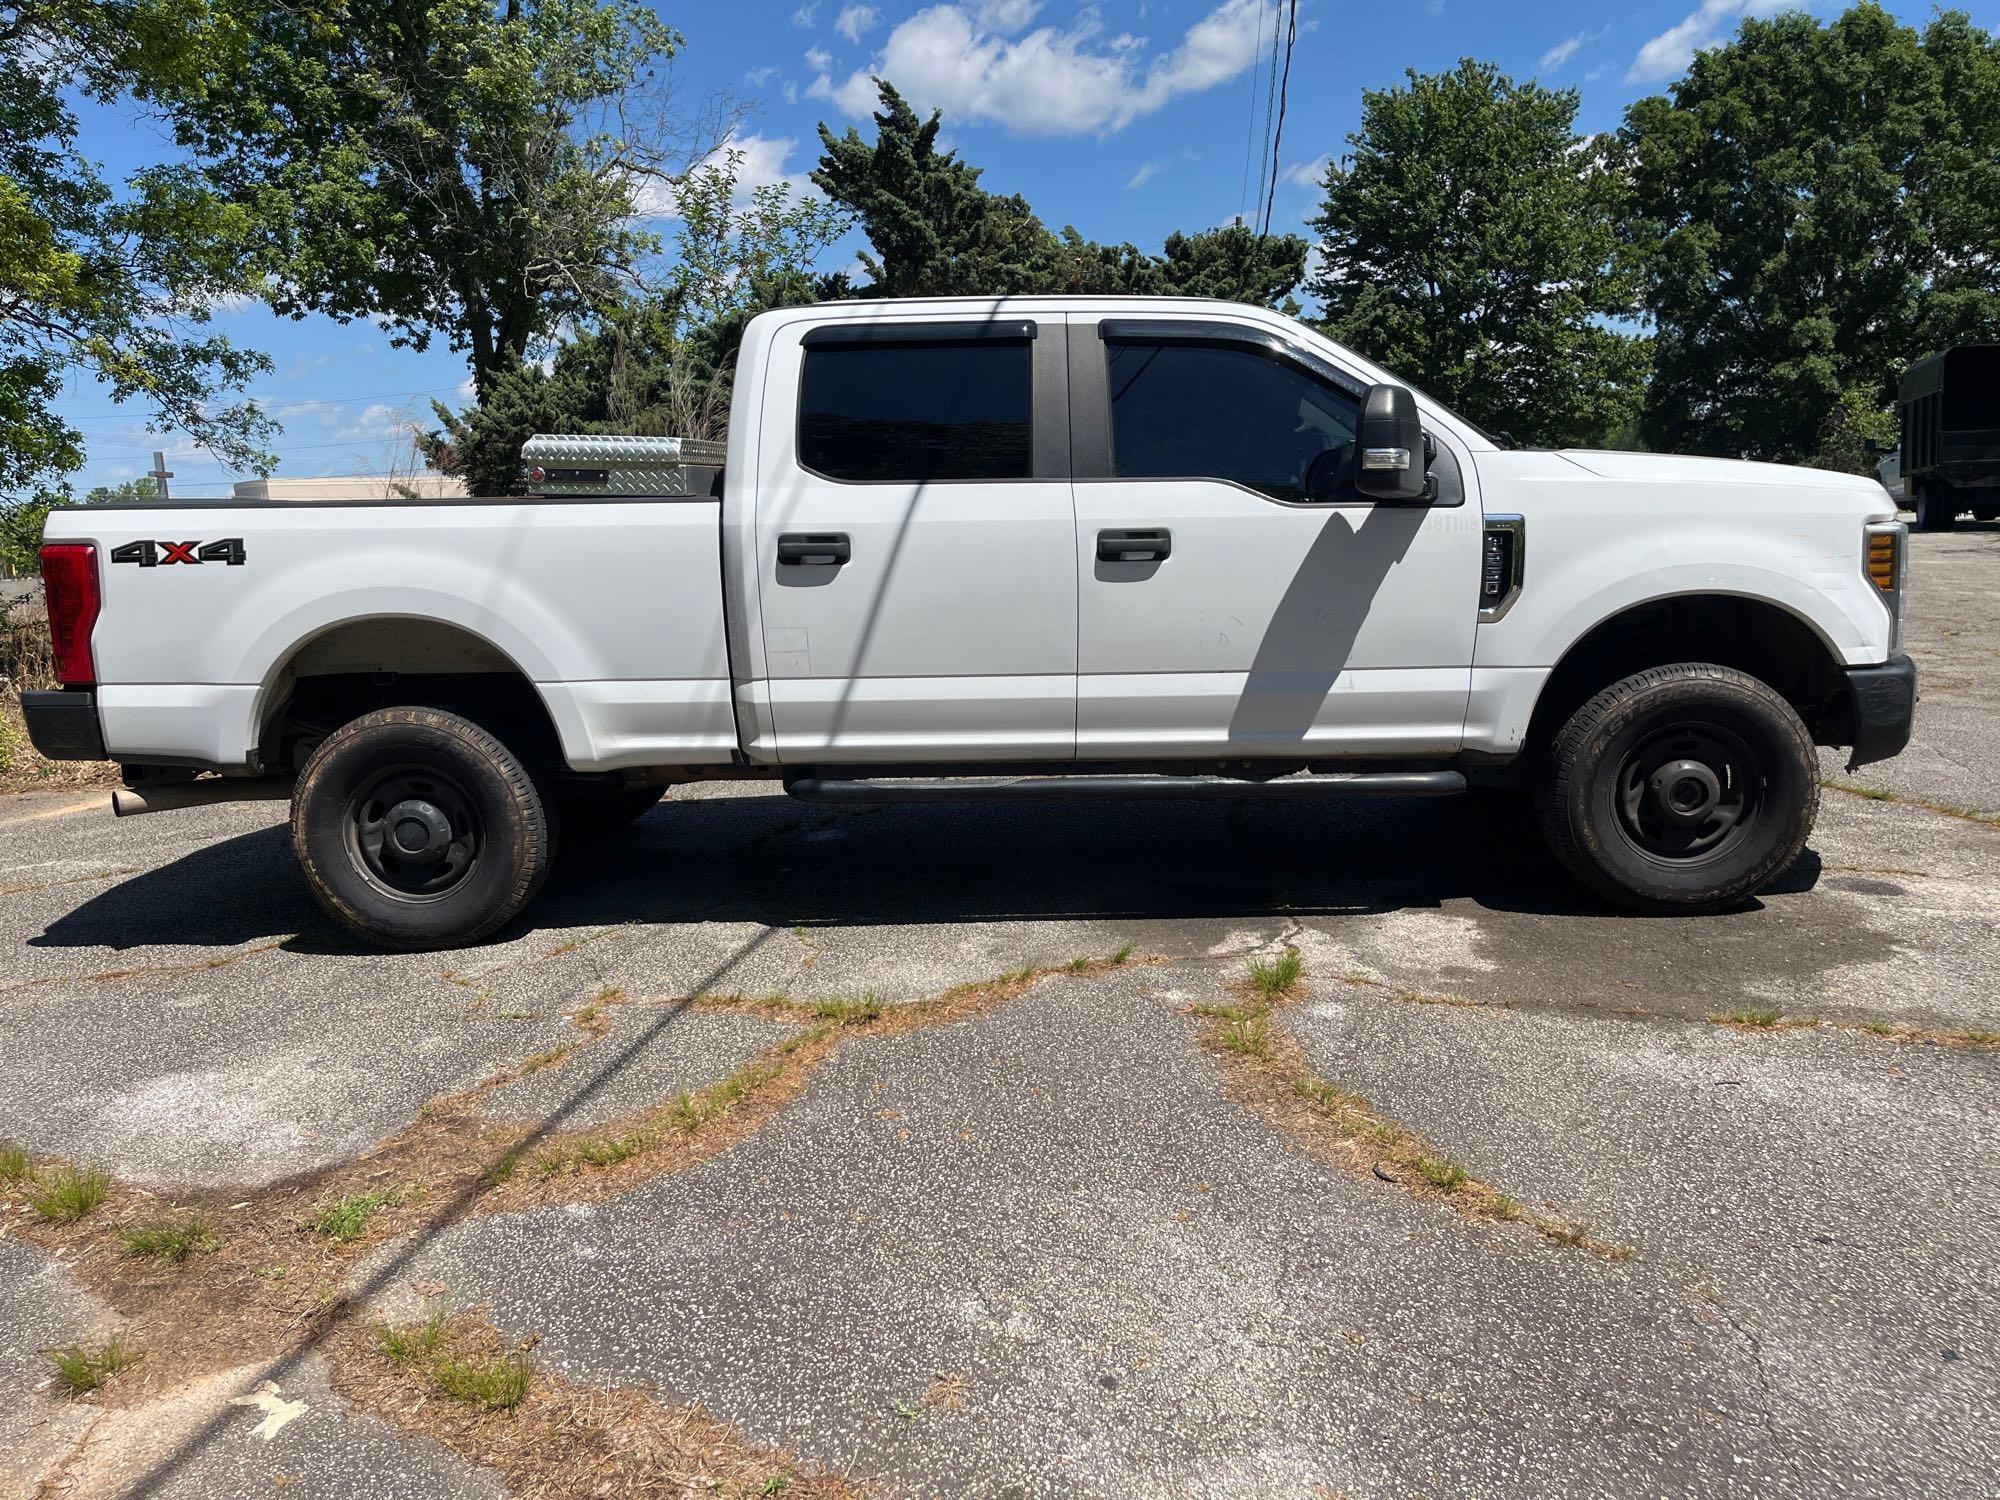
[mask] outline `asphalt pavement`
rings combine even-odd
[[[680,792],[616,841],[569,850],[528,922],[467,953],[395,956],[354,950],[319,917],[289,859],[281,807],[250,804],[112,822],[98,793],[0,800],[0,1141],[107,1170],[120,1192],[245,1205],[353,1165],[458,1099],[480,1120],[604,1132],[748,1074],[812,1032],[820,1001],[910,1002],[1131,947],[1131,962],[1012,981],[999,1002],[840,1042],[783,1100],[708,1155],[598,1193],[547,1183],[533,1206],[451,1208],[356,1265],[351,1320],[436,1305],[475,1312],[569,1386],[639,1388],[886,1496],[1985,1495],[2000,1472],[2000,1224],[1990,1165],[2000,1141],[1999,969],[2000,527],[1916,539],[1912,641],[1924,692],[1911,754],[1831,781],[1809,853],[1763,898],[1727,916],[1667,921],[1611,915],[1563,879],[1520,818],[1460,802],[824,809],[727,783]],[[14,1195],[0,1227],[0,1492],[327,1495],[500,1493],[500,1472],[374,1408],[338,1376],[340,1319],[286,1351],[253,1341],[197,1382],[167,1380],[163,1350],[83,1400],[62,1397],[40,1350],[124,1333],[142,1353],[154,1327],[87,1239],[57,1256]],[[1342,1164],[1242,1098],[1192,1008],[1240,1004],[1247,963],[1292,948],[1304,964],[1299,989],[1269,1021],[1312,1071],[1533,1211],[1557,1212],[1633,1253],[1613,1260]]]

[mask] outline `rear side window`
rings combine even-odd
[[[800,464],[833,479],[863,482],[894,482],[1023,479],[1030,477],[1030,343],[983,340],[963,343],[879,344],[832,344],[804,349],[798,437]]]

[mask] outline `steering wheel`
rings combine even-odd
[[[1308,500],[1330,499],[1338,489],[1351,482],[1354,463],[1355,446],[1353,442],[1336,443],[1322,450],[1307,463],[1300,486]]]

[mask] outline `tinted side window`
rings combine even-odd
[[[1231,480],[1283,501],[1351,499],[1359,404],[1354,398],[1276,358],[1238,346],[1118,341],[1106,344],[1112,428],[1112,473],[1119,478],[1213,478]]]
[[[893,345],[863,344],[810,347],[804,351],[798,442],[803,466],[831,478],[853,481],[926,481],[1027,478],[1030,474],[1030,344],[989,340],[959,344]]]

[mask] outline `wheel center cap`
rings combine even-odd
[[[391,808],[386,820],[389,844],[399,859],[409,861],[434,860],[442,856],[452,842],[452,831],[448,820],[439,808],[427,801],[413,798],[399,803]]]
[[[1712,813],[1721,797],[1721,783],[1712,769],[1699,761],[1677,760],[1660,767],[1649,779],[1648,786],[1653,807],[1660,816],[1681,823],[1693,824],[1706,820]]]

